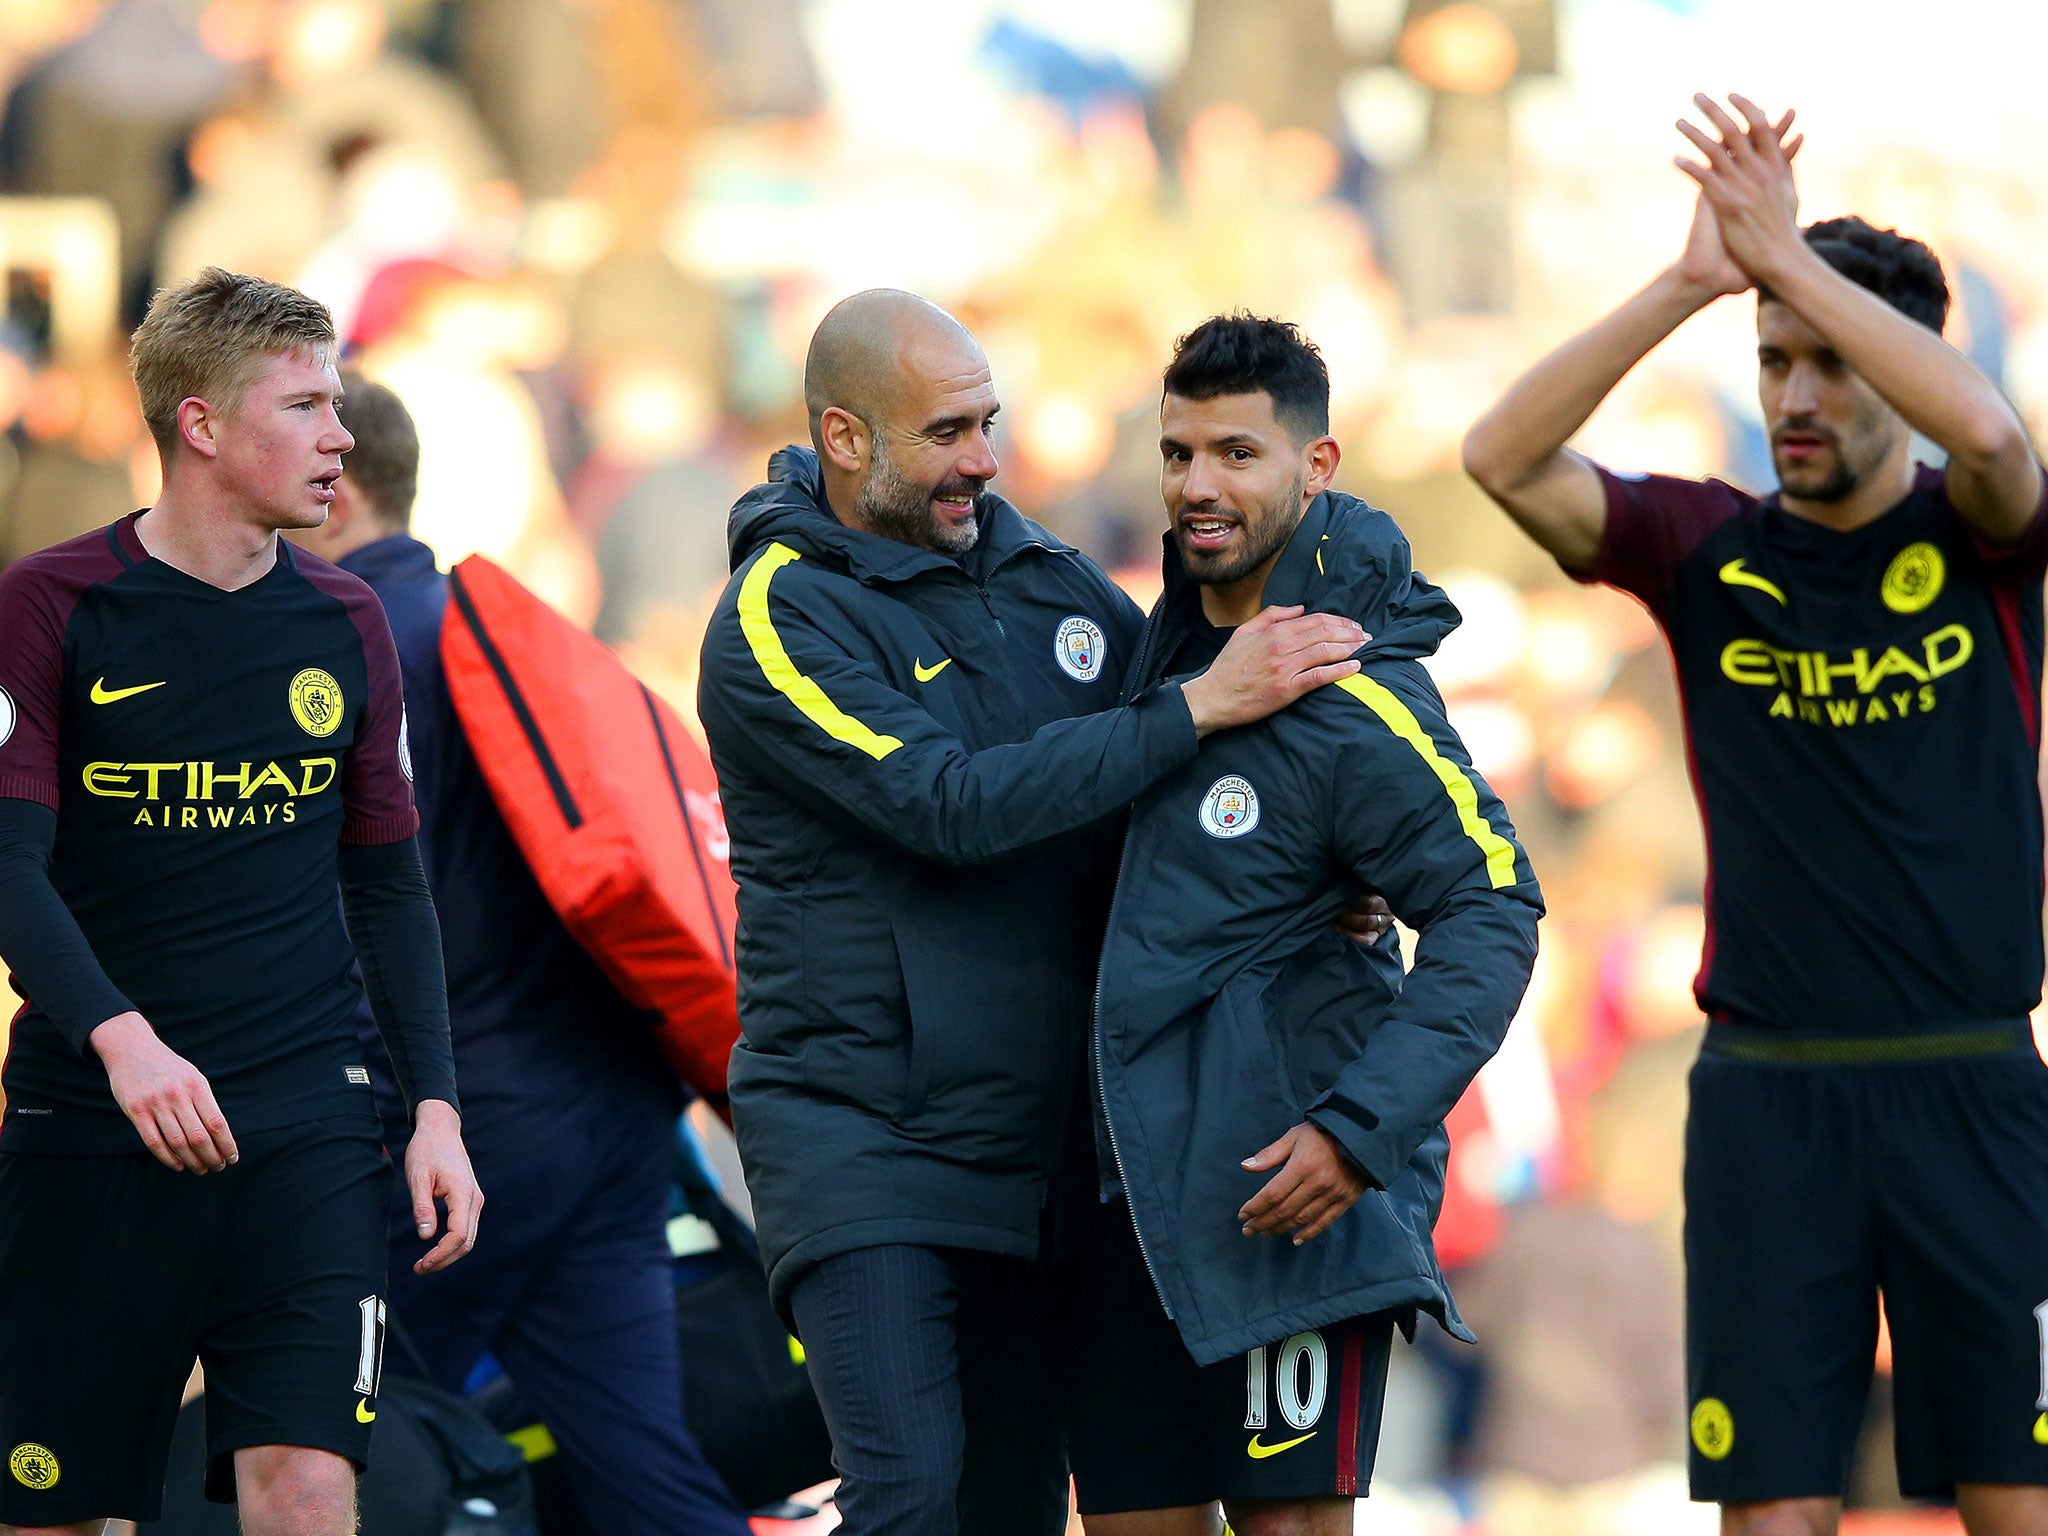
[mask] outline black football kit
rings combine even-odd
[[[172,1421],[195,1354],[208,1371],[209,1492],[231,1498],[233,1450],[266,1443],[322,1447],[361,1461],[373,1421],[383,1318],[385,1160],[371,1084],[352,1031],[357,955],[408,1096],[455,1101],[435,925],[417,856],[397,660],[381,610],[365,585],[284,543],[260,580],[226,592],[147,555],[134,515],[0,571],[0,946],[25,1004],[11,1027],[0,1147],[0,1524],[44,1526],[109,1516],[155,1519]],[[207,1078],[240,1148],[236,1165],[202,1177],[158,1165],[116,1103],[89,1035],[101,1023],[132,1008]]]
[[[1838,533],[1718,482],[1602,473],[1608,515],[1598,563],[1578,575],[1634,593],[1656,616],[1672,648],[1709,861],[1706,944],[1695,992],[1710,1023],[1692,1079],[1685,1176],[1692,1488],[1696,1497],[1733,1502],[1841,1494],[1870,1379],[1881,1290],[1893,1340],[1901,1488],[1910,1495],[1944,1495],[1958,1482],[2048,1484],[2048,1077],[2028,1027],[2042,984],[2043,831],[2038,762],[2048,512],[2010,549],[1984,545],[1949,503],[1940,472],[1921,467],[1907,496],[1865,527]]]

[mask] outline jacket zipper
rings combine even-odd
[[[1101,1006],[1104,970],[1099,961],[1092,1008],[1091,1063],[1095,1089],[1110,1144],[1113,1165],[1124,1195],[1143,1263],[1167,1318],[1172,1321],[1174,1314],[1142,1234],[1108,1103],[1102,1068],[1103,1051]],[[1121,895],[1121,883],[1129,859],[1130,829],[1127,825],[1112,892],[1112,903],[1106,920],[1104,959],[1107,955],[1107,936],[1114,931],[1114,921]],[[1141,680],[1156,626],[1149,618],[1129,676]]]

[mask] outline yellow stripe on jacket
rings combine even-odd
[[[837,706],[813,679],[799,671],[785,649],[769,614],[769,588],[775,574],[784,566],[802,558],[797,551],[779,542],[771,544],[756,561],[741,586],[737,605],[742,631],[765,678],[775,689],[790,700],[800,712],[833,739],[851,746],[880,761],[903,745],[901,739],[875,731]]]

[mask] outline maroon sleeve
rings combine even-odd
[[[1609,584],[1638,597],[1660,618],[1666,610],[1674,574],[1716,527],[1740,513],[1747,499],[1729,485],[1716,480],[1699,481],[1659,475],[1627,476],[1596,466],[1606,498],[1605,524],[1599,556],[1589,571],[1567,571],[1576,581]]]
[[[1979,555],[1999,579],[2023,582],[2040,578],[2048,568],[2048,471],[2044,471],[2042,497],[2027,528],[2014,543],[1998,546],[1987,541],[1965,522],[1965,526]]]
[[[18,561],[0,572],[0,797],[34,801],[56,812],[59,806],[58,727],[64,664],[64,635],[75,594],[33,559]]]
[[[405,729],[402,677],[395,645],[383,609],[367,586],[356,583],[358,590],[347,595],[349,613],[362,639],[369,691],[361,725],[345,757],[342,776],[344,815],[341,842],[371,846],[401,841],[418,831],[419,819],[413,802]]]

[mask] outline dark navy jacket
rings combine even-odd
[[[1442,1197],[1448,1111],[1502,1039],[1533,967],[1542,898],[1502,806],[1472,767],[1418,658],[1460,622],[1448,598],[1413,572],[1407,542],[1387,515],[1349,497],[1325,493],[1312,504],[1268,580],[1264,600],[1354,617],[1370,634],[1358,676],[1319,690],[1263,723],[1206,738],[1195,757],[1144,794],[1132,815],[1102,957],[1097,1030],[1100,1090],[1115,1159],[1156,1286],[1195,1358],[1206,1365],[1298,1331],[1381,1310],[1420,1307],[1466,1338],[1434,1256],[1431,1231]],[[1244,1237],[1235,1212],[1269,1180],[1240,1162],[1307,1118],[1332,1135],[1374,1187],[1322,1235],[1297,1249],[1287,1235]],[[1128,689],[1153,687],[1200,616],[1199,597],[1167,540],[1167,587],[1150,621]],[[1365,950],[1332,929],[1333,918],[1370,887],[1421,937],[1405,983],[1393,936]]]
[[[465,1139],[471,1146],[548,1156],[550,1120],[569,1114],[659,1124],[669,1135],[680,1098],[643,1016],[624,1001],[550,909],[494,803],[454,709],[442,669],[439,642],[449,588],[429,546],[402,534],[362,547],[338,563],[370,585],[384,605],[399,652],[407,710],[407,740],[421,822],[420,847],[441,927],[458,1083],[462,1094]],[[405,1121],[380,1082],[387,1128]]]
[[[1092,564],[991,494],[981,497],[978,547],[951,559],[841,525],[827,509],[813,453],[792,447],[774,456],[770,479],[735,506],[729,535],[735,574],[718,604],[704,644],[699,710],[718,772],[739,889],[738,968],[742,1038],[731,1059],[731,1101],[765,1259],[779,1300],[803,1268],[832,1254],[890,1242],[955,1246],[1023,1257],[1038,1253],[1049,1182],[1081,1087],[1089,996],[1111,863],[1102,823],[1196,749],[1190,713],[1175,684],[1119,708],[1116,693],[1142,621],[1134,605]]]

